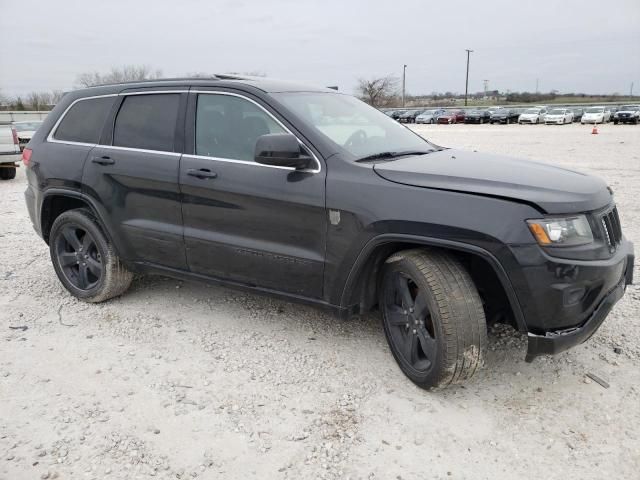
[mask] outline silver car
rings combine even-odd
[[[436,123],[438,116],[446,111],[443,109],[435,109],[431,110],[426,110],[416,117],[415,123],[420,124],[432,124]]]

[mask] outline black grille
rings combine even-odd
[[[622,232],[617,207],[614,207],[613,209],[606,213],[601,217],[601,221],[604,231],[605,239],[610,247],[614,247],[620,243],[622,239]]]

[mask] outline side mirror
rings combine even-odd
[[[256,142],[254,159],[256,163],[275,166],[288,167],[298,169],[304,169],[309,168],[312,162],[312,158],[302,152],[302,148],[295,136],[291,134],[266,134],[259,137]]]

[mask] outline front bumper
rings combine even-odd
[[[536,356],[558,354],[589,339],[601,325],[615,304],[623,295],[627,286],[633,283],[634,251],[632,242],[624,241],[613,258],[604,262],[594,262],[594,266],[584,266],[591,262],[576,262],[569,276],[543,286],[542,272],[538,270],[535,274],[538,279],[529,283],[536,291],[531,293],[531,302],[536,304],[538,315],[547,317],[543,322],[547,326],[541,329],[536,320],[527,319],[528,333],[528,346],[526,361],[531,362]],[[550,261],[546,267],[551,269],[548,273],[557,277],[559,270],[572,268],[569,261],[561,267]]]

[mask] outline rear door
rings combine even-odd
[[[183,196],[183,211],[188,262],[192,272],[308,297],[321,298],[326,235],[325,194],[325,172],[318,159],[313,169],[306,172],[254,163],[254,151],[257,138],[263,134],[291,132],[270,108],[258,99],[242,94],[218,91],[192,92],[188,111],[186,149],[181,163],[180,180]]]
[[[86,193],[92,197],[110,223],[110,233],[115,237],[124,258],[178,269],[187,269],[182,232],[182,220],[178,179],[179,166],[183,142],[184,112],[186,108],[187,91],[170,90],[159,92],[128,92],[121,95],[113,110],[108,126],[100,142],[90,153],[83,172],[83,182]]]

